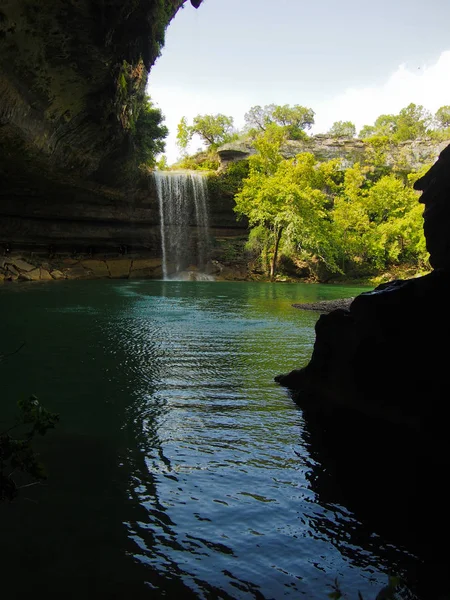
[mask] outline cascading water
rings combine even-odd
[[[211,278],[202,273],[205,269],[207,263],[210,243],[209,238],[209,230],[207,184],[206,176],[196,173],[161,171],[155,171],[154,175],[159,204],[163,279],[186,279],[186,272],[190,266],[195,266],[198,271],[187,275],[193,278]]]

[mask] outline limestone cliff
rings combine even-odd
[[[313,154],[321,161],[326,161],[334,159],[341,159],[344,168],[348,168],[356,162],[361,162],[365,160],[370,160],[370,146],[365,140],[350,138],[333,138],[326,135],[319,134],[302,141],[287,140],[281,147],[281,153],[286,159],[291,158],[300,153],[309,152]],[[441,151],[446,147],[450,140],[439,142],[428,139],[419,139],[404,142],[388,144],[383,151],[386,166],[391,166],[395,163],[405,164],[411,169],[417,169],[426,164],[431,164],[436,161]],[[233,162],[246,159],[256,152],[250,141],[236,141],[221,146],[218,150],[222,168]]]
[[[154,241],[150,229],[158,221],[154,209],[154,197],[147,198],[148,184],[139,172],[133,159],[133,126],[137,119],[144,94],[149,70],[160,52],[166,27],[186,0],[77,0],[46,2],[34,2],[30,0],[2,0],[0,7],[0,244],[16,247],[44,247],[54,243],[72,248],[78,246],[116,247],[134,240],[137,246],[153,247]],[[193,6],[198,7],[202,0],[190,0]]]

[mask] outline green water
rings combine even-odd
[[[321,505],[307,478],[313,464],[305,440],[302,412],[273,380],[274,376],[305,364],[311,356],[317,312],[294,309],[291,304],[354,296],[365,289],[322,285],[155,281],[82,281],[2,286],[0,290],[1,354],[25,346],[0,364],[2,387],[2,421],[9,422],[17,398],[34,393],[47,408],[60,413],[60,425],[43,439],[39,449],[50,476],[44,485],[26,488],[16,503],[0,506],[2,591],[10,597],[113,598],[327,598],[332,581],[338,576],[344,591],[360,590],[366,598],[372,598],[386,581],[387,560],[383,541],[374,532],[355,545],[353,533],[358,532],[359,522],[343,505]],[[391,548],[389,559],[402,557],[401,549]]]

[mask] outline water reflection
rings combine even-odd
[[[60,584],[68,586],[90,559],[98,576],[97,589],[116,598],[126,588],[134,599],[148,594],[200,598],[324,598],[336,576],[350,597],[358,590],[368,599],[385,583],[389,560],[406,561],[402,548],[393,545],[385,562],[382,549],[391,541],[364,526],[334,483],[328,496],[318,465],[325,464],[322,455],[314,455],[317,440],[309,421],[273,379],[274,375],[298,364],[299,352],[311,353],[316,314],[292,309],[290,304],[323,297],[332,292],[324,286],[311,286],[177,282],[71,282],[71,286],[54,286],[52,293],[37,287],[22,296],[15,294],[14,309],[0,293],[0,303],[9,330],[39,341],[41,351],[24,353],[16,374],[6,385],[11,395],[31,390],[62,416],[63,426],[48,446],[45,457],[58,482],[57,502],[53,485],[35,516],[51,531],[52,547],[62,546],[68,538],[73,564],[65,563]],[[44,533],[32,536],[26,547],[34,558],[39,555]],[[57,557],[46,551],[43,556],[48,573],[57,568]],[[6,548],[21,526],[17,521],[4,534]],[[25,519],[28,528],[19,535],[21,540],[37,529],[32,519]],[[57,505],[64,506],[71,520],[63,519]],[[54,591],[54,582],[49,578],[42,588]],[[26,326],[18,315],[28,313]],[[344,291],[331,288],[338,298]],[[67,474],[68,451],[72,466]]]
[[[305,420],[305,440],[311,460],[311,468],[307,477],[321,507],[338,515],[335,520],[325,513],[318,514],[313,526],[319,535],[334,544],[343,556],[348,556],[357,567],[366,568],[373,563],[373,555],[377,556],[378,566],[401,580],[403,593],[400,597],[423,600],[446,598],[448,594],[448,582],[446,573],[448,528],[445,516],[447,501],[441,492],[446,485],[441,483],[443,474],[436,466],[434,457],[429,455],[413,432],[403,430],[398,426],[376,421],[342,409],[325,414],[305,405],[302,412]],[[355,548],[364,548],[365,552],[355,552]]]

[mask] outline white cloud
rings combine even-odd
[[[395,114],[412,102],[416,104],[422,105],[433,113],[441,106],[450,104],[450,51],[444,51],[436,62],[430,65],[420,65],[413,69],[407,69],[403,64],[381,85],[376,87],[356,88],[349,89],[334,98],[325,101],[316,107],[316,123],[313,129],[315,133],[327,131],[336,120],[349,120],[355,123],[358,131],[364,124],[371,125],[380,114]]]
[[[419,65],[413,69],[409,69],[402,65],[379,86],[360,88],[350,88],[343,93],[312,106],[316,114],[316,123],[312,133],[326,132],[336,120],[349,120],[355,123],[357,130],[366,124],[372,124],[380,114],[397,113],[411,102],[422,105],[433,113],[441,106],[450,104],[450,50],[442,52],[435,64]],[[221,113],[233,116],[236,127],[243,127],[244,115],[252,105],[268,103],[271,91],[266,81],[260,91],[256,85],[250,98],[248,93],[241,95],[238,90],[225,89],[219,94],[211,92],[204,94],[198,91],[158,86],[152,86],[150,77],[149,93],[165,115],[170,134],[166,143],[166,155],[170,165],[177,160],[179,153],[176,143],[177,126],[182,116],[186,116],[189,123],[196,114],[214,114]],[[197,150],[199,143],[194,143],[189,150],[193,152]]]

